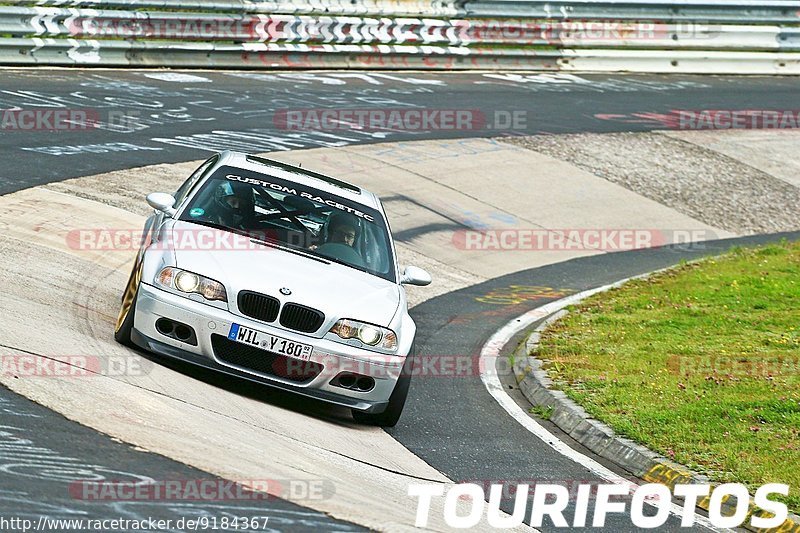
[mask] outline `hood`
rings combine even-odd
[[[173,228],[178,236],[185,233],[204,234],[202,250],[175,242],[176,267],[220,281],[225,286],[232,309],[239,291],[248,290],[276,297],[282,304],[291,302],[318,309],[325,314],[325,328],[321,329],[323,333],[339,318],[349,318],[387,327],[394,316],[400,301],[400,290],[398,285],[373,275],[333,262],[323,262],[272,247],[253,243],[246,237],[182,221],[176,221]],[[282,287],[292,291],[288,297],[280,293]],[[207,242],[214,242],[214,246],[207,246]]]

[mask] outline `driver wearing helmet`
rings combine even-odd
[[[214,207],[213,212],[211,217],[215,223],[234,228],[245,229],[244,225],[253,214],[253,196],[252,189],[245,184],[228,182],[224,182],[219,185],[214,192],[214,197],[213,201]]]

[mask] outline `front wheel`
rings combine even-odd
[[[396,385],[390,397],[386,410],[381,413],[367,413],[353,409],[352,414],[355,421],[363,424],[384,427],[394,427],[400,419],[406,400],[411,382],[412,372],[411,372],[413,352],[408,355]]]
[[[133,343],[131,337],[135,316],[136,298],[137,300],[139,284],[141,279],[141,269],[138,264],[134,266],[123,294],[120,309],[116,324],[114,337],[117,342],[126,346],[133,347]]]

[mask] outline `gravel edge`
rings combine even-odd
[[[800,189],[772,175],[717,151],[657,132],[636,132],[632,133],[591,133],[514,137],[501,137],[497,140],[567,162],[598,177],[662,204],[708,225],[740,235],[800,230],[797,214],[800,210]]]

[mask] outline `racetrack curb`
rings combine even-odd
[[[578,404],[566,396],[565,392],[551,388],[553,384],[543,367],[543,361],[536,357],[542,331],[569,313],[563,308],[573,305],[594,294],[616,288],[633,279],[645,278],[663,270],[654,272],[574,295],[551,305],[560,308],[551,314],[514,350],[512,369],[520,390],[528,401],[534,406],[551,409],[549,420],[575,440],[595,454],[611,461],[629,473],[649,483],[658,483],[668,486],[672,491],[677,484],[714,484],[705,476],[695,472],[632,441],[616,434],[609,426],[593,418]],[[759,529],[750,525],[750,517],[763,512],[751,502],[750,508],[742,527],[751,531],[764,532],[800,532],[800,517],[791,513],[780,527],[768,529]],[[708,512],[710,497],[706,496],[698,501],[698,507]],[[735,507],[724,501],[722,505],[723,514],[733,514]]]

